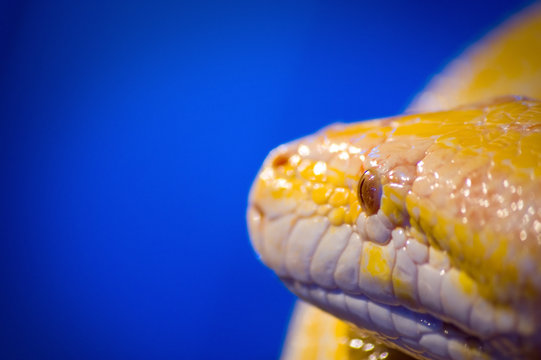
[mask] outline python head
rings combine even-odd
[[[263,263],[272,269],[290,290],[301,298],[358,327],[373,333],[388,344],[420,358],[528,358],[541,355],[541,334],[541,112],[541,102],[517,98],[507,98],[493,103],[441,112],[412,115],[327,127],[314,134],[278,147],[268,155],[250,191],[247,218],[252,245]]]

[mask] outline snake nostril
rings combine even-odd
[[[282,166],[288,163],[290,156],[290,154],[284,153],[280,154],[279,154],[273,159],[272,164],[272,165],[274,168]]]

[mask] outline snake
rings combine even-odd
[[[260,260],[273,271],[286,287],[299,297],[282,352],[282,359],[541,359],[541,6],[534,4],[511,17],[449,64],[416,98],[404,114],[355,123],[330,125],[315,133],[276,147],[265,159],[250,190],[247,211],[247,222],[251,243]]]

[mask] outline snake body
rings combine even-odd
[[[302,304],[285,349],[285,358],[309,358],[348,359],[358,355],[352,349],[361,349],[377,358],[388,357],[394,349],[416,358],[443,359],[494,358],[535,358],[541,356],[541,211],[541,100],[541,66],[541,10],[533,7],[451,65],[412,105],[418,113],[350,124],[337,124],[273,150],[266,159],[251,189],[247,217],[252,244],[263,262],[272,269],[292,292],[334,317]],[[362,337],[372,336],[369,349]],[[373,352],[376,345],[382,347],[378,353]],[[324,328],[331,329],[323,338]]]

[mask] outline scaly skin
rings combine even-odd
[[[375,360],[379,359],[400,360],[411,360],[411,357],[400,351],[388,347],[371,334],[339,320],[315,307],[299,301],[295,310],[295,315],[290,326],[291,330],[295,331],[294,335],[288,337],[283,357],[299,360],[328,359],[340,360],[359,359]]]
[[[541,297],[541,210],[541,101],[508,99],[491,105],[328,127],[316,134],[282,146],[271,153],[265,162],[252,191],[248,218],[253,245],[264,263],[273,269],[297,295],[360,327],[392,336],[394,342],[402,346],[400,332],[393,322],[377,321],[356,314],[346,302],[359,300],[392,306],[387,312],[413,310],[406,317],[427,313],[444,324],[452,324],[458,328],[457,343],[472,335],[491,356],[503,351],[506,356],[537,352],[539,312],[536,305]],[[377,214],[368,216],[362,209],[357,194],[358,181],[368,168],[379,172],[382,185],[381,206]],[[421,349],[430,357],[447,357],[457,344],[449,343],[432,355],[432,349]],[[515,336],[499,350],[501,336]],[[323,296],[331,292],[337,296],[333,304]],[[470,351],[469,346],[455,351]],[[389,326],[388,332],[379,327]]]
[[[361,335],[348,325],[326,317],[311,308],[298,317],[306,322],[293,328],[319,338],[323,323],[335,330],[330,353],[314,351],[314,347],[306,346],[307,351],[298,350],[300,341],[288,340],[285,357],[348,359],[359,354],[351,351],[351,339],[369,334],[377,340],[417,358],[535,358],[541,356],[541,312],[535,304],[541,300],[541,102],[531,99],[507,97],[445,111],[405,116],[326,128],[315,134],[277,148],[266,159],[250,193],[248,221],[252,243],[264,263],[274,270],[289,288],[301,298],[364,330]],[[500,94],[505,85],[492,87],[481,75],[453,92],[444,80],[430,86],[432,93],[451,93],[444,105],[439,97],[421,97],[417,104],[425,109],[463,104],[468,97],[477,100]],[[363,210],[358,197],[358,184],[367,168],[380,176],[382,187],[379,211],[372,215]],[[523,23],[506,31],[501,42],[491,39],[488,53],[510,46],[508,34],[530,35]],[[538,96],[525,77],[510,84],[522,84],[522,95]],[[539,16],[528,22],[534,31],[539,27]],[[508,64],[509,56],[489,60]],[[540,64],[539,57],[532,53],[535,58],[531,64]],[[447,74],[457,72],[455,65]]]

